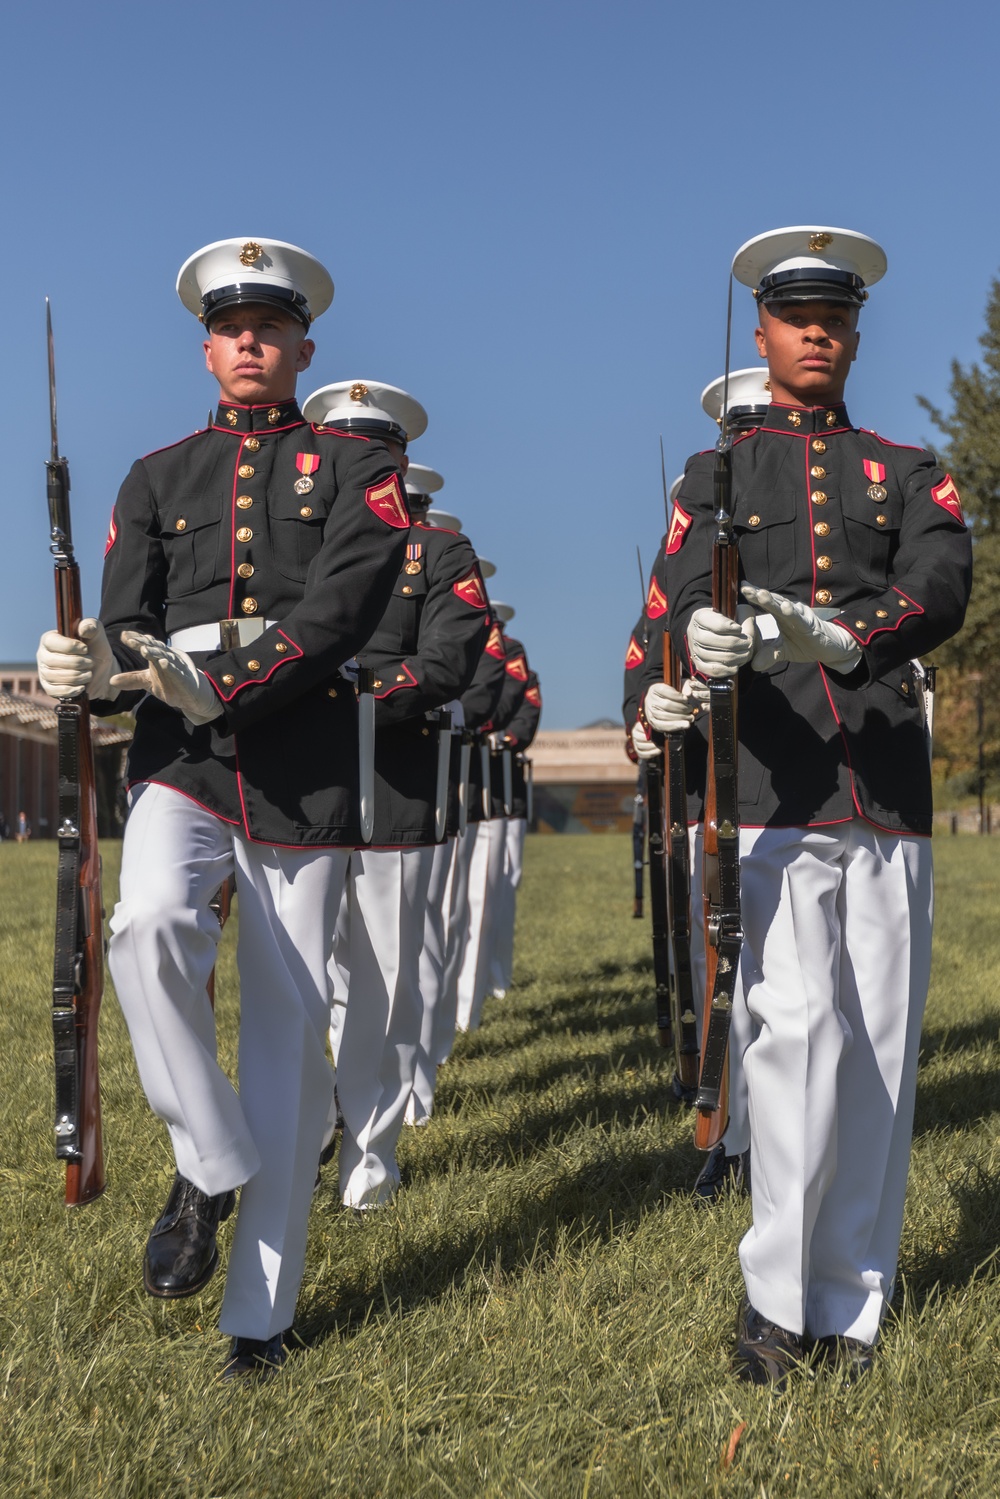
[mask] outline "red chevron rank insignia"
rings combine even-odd
[[[501,626],[495,623],[492,628],[484,651],[497,659],[504,659],[505,655]]]
[[[387,479],[367,489],[365,497],[367,506],[386,523],[396,528],[408,528],[411,523],[399,481],[398,475],[394,473]]]
[[[631,636],[625,660],[625,670],[633,670],[644,662],[645,657],[642,649],[636,641],[634,636]]]
[[[522,681],[527,681],[528,673],[525,657],[521,654],[512,657],[506,662],[505,669],[507,673],[516,679]]]
[[[944,481],[931,489],[931,496],[936,503],[944,508],[957,520],[964,526],[965,522],[959,493],[951,476],[947,475]]]
[[[113,509],[110,522],[109,531],[104,552],[105,558],[117,539],[118,532]]]
[[[878,484],[883,484],[886,476],[886,470],[885,466],[875,461],[866,459],[863,462],[864,471],[870,482]]]
[[[646,612],[649,619],[656,619],[660,617],[667,611],[667,600],[654,575],[650,580],[650,584],[646,604]]]
[[[453,585],[453,591],[460,599],[476,608],[487,609],[487,599],[483,585],[477,572],[474,570]]]
[[[671,555],[677,552],[680,548],[692,523],[692,517],[685,512],[679,504],[675,501],[672,512],[665,548],[666,555]]]
[[[540,690],[536,687],[527,687],[525,695],[526,700],[536,707],[541,707],[541,697]]]

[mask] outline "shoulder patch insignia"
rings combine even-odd
[[[528,675],[526,660],[524,656],[520,653],[510,658],[506,663],[505,669],[508,674],[520,681],[527,681]]]
[[[625,659],[625,670],[632,670],[643,663],[645,659],[645,655],[642,649],[636,640],[634,636],[631,636]]]
[[[671,555],[677,552],[680,548],[692,523],[692,517],[683,510],[679,503],[675,501],[673,507],[671,518],[666,540],[665,551],[666,555]]]
[[[667,610],[667,600],[654,575],[650,580],[649,590],[646,602],[646,613],[649,618],[654,620],[662,616]]]
[[[118,531],[113,510],[110,522],[109,531],[103,556],[107,556],[117,539]]]
[[[536,707],[541,707],[541,695],[538,687],[527,687],[525,695],[526,700]]]
[[[506,653],[503,642],[502,631],[500,625],[495,623],[491,629],[484,651],[497,659],[504,659]]]
[[[487,600],[484,588],[477,571],[473,569],[469,574],[453,584],[453,591],[460,599],[476,608],[485,610],[487,606]]]
[[[394,473],[387,479],[367,489],[365,496],[366,505],[381,519],[394,528],[409,528],[411,523],[399,481],[398,475]]]
[[[944,481],[931,489],[931,495],[933,500],[948,511],[958,522],[964,526],[965,522],[959,493],[951,476],[947,475]]]

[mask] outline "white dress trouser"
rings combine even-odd
[[[490,980],[495,932],[497,893],[501,884],[506,845],[505,827],[506,819],[496,818],[480,824],[469,875],[469,933],[458,981],[457,1028],[463,1031],[478,1029]]]
[[[304,1266],[309,1203],[334,1080],[324,1051],[328,1011],[326,964],[331,930],[346,872],[348,851],[285,848],[255,843],[181,793],[148,783],[136,789],[124,835],[120,899],[111,921],[109,966],[130,1033],[141,1080],[152,1110],[168,1124],[178,1171],[211,1196],[243,1184],[220,1320],[223,1332],[266,1339],[291,1325]],[[238,962],[240,977],[239,1096],[217,1063],[215,1022],[206,988],[216,957],[221,928],[208,905],[223,879],[235,872],[239,903]]]
[[[436,1057],[441,1043],[437,1035],[448,1023],[442,1013],[444,989],[449,909],[456,854],[456,839],[451,838],[434,848],[430,880],[427,892],[424,925],[424,939],[419,962],[419,984],[422,1007],[421,1031],[415,1063],[413,1088],[406,1109],[406,1122],[413,1125],[425,1122],[432,1114],[437,1068]],[[450,1032],[454,1035],[454,1017],[452,1013]]]
[[[744,1055],[752,1139],[753,1225],[740,1244],[740,1256],[750,1301],[764,1317],[789,1330],[818,1337],[834,1333],[872,1343],[892,1290],[900,1238],[911,1138],[920,1030],[930,972],[933,884],[930,839],[881,832],[860,819],[827,827],[747,830],[741,836],[743,922],[746,935],[741,963],[745,1003],[756,1032]]]
[[[502,879],[497,894],[494,946],[491,972],[489,976],[489,986],[497,997],[502,997],[512,984],[517,892],[521,882],[523,869],[523,852],[527,826],[526,818],[506,818],[505,853]]]
[[[444,1065],[453,1050],[457,1022],[459,982],[469,940],[471,912],[469,894],[470,878],[480,824],[469,823],[463,835],[457,838],[451,879],[445,968],[438,1020],[435,1027],[435,1051],[433,1055],[437,1066]]]
[[[339,1154],[339,1185],[344,1204],[356,1208],[373,1208],[391,1199],[400,1181],[395,1152],[413,1082],[422,1017],[419,977],[426,902],[435,849],[431,846],[396,850],[353,850],[345,900],[337,925],[330,968],[333,998],[330,1038],[335,1062],[337,1094],[344,1125]]]

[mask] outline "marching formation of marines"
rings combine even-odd
[[[175,1184],[147,1243],[142,1275],[149,1295],[174,1299],[198,1293],[216,1269],[218,1226],[236,1210],[220,1325],[232,1338],[225,1377],[270,1375],[285,1361],[304,1264],[308,1216],[321,1155],[340,1126],[340,1193],[349,1208],[376,1209],[400,1184],[394,1151],[407,1113],[415,1125],[431,1116],[436,1071],[448,1058],[456,1030],[476,1027],[486,995],[507,989],[525,820],[524,763],[542,704],[522,646],[502,632],[514,610],[489,600],[483,576],[491,572],[453,518],[429,508],[442,476],[409,461],[407,448],[428,425],[423,406],[395,386],[358,378],[320,387],[299,408],[295,386],[316,352],[310,329],[334,298],[331,276],[313,256],[281,241],[225,240],[197,252],[179,271],[180,300],[203,322],[205,364],[220,386],[220,403],[207,429],[135,462],[117,497],[107,543],[100,619],[81,621],[75,636],[47,631],[37,653],[41,683],[57,699],[85,693],[96,713],[135,710],[120,899],[112,917],[109,962],[150,1107],[167,1125],[176,1164]],[[240,1035],[238,1092],[218,1064],[210,986],[220,934],[214,896],[233,877],[239,902]]]
[[[312,1193],[339,1134],[338,1195],[348,1210],[375,1212],[399,1191],[398,1138],[431,1119],[438,1068],[512,982],[514,916],[531,796],[529,749],[542,710],[538,680],[509,625],[514,611],[486,592],[492,569],[452,516],[433,507],[443,477],[408,456],[428,417],[412,395],[376,380],[340,379],[296,404],[296,380],[313,362],[312,323],[332,302],[333,281],[314,257],[280,242],[227,240],[198,251],[180,271],[178,294],[205,325],[205,360],[221,391],[209,428],[135,463],[118,496],[108,538],[100,618],[41,638],[41,684],[55,697],[86,696],[97,713],[136,711],[120,896],[108,956],[149,1104],[168,1127],[178,1174],[143,1261],[146,1291],[168,1299],[200,1291],[218,1264],[217,1229],[237,1208],[220,1324],[233,1340],[224,1375],[266,1377],[281,1367],[291,1340]],[[706,1159],[692,1190],[707,1205],[733,1187],[750,1193],[753,1222],[738,1248],[744,1283],[732,1366],[739,1379],[781,1389],[796,1366],[828,1363],[852,1380],[868,1372],[894,1283],[908,1169],[919,1035],[929,976],[933,892],[926,656],[961,628],[971,584],[971,547],[956,487],[931,453],[894,444],[849,420],[843,390],[858,349],[858,313],[887,268],[881,246],[853,230],[801,227],[760,234],[736,251],[731,275],[754,294],[760,368],[728,370],[701,397],[721,436],[665,492],[666,526],[624,662],[626,743],[646,785],[658,1035],[673,1056],[675,1102],[691,1110]],[[212,902],[231,877],[239,898],[240,1043],[238,1092],[217,1064],[210,984],[221,929]]]

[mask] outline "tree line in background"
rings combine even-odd
[[[993,281],[987,306],[985,328],[980,337],[983,359],[966,369],[954,360],[949,388],[952,409],[945,413],[921,396],[917,398],[946,440],[937,448],[942,464],[955,480],[973,538],[974,575],[971,599],[963,631],[933,654],[933,663],[939,667],[934,726],[934,771],[938,805],[958,805],[977,794],[983,774],[987,800],[1000,794],[1000,280]]]

